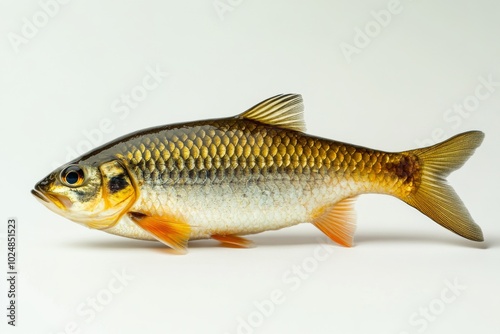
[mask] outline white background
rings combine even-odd
[[[15,216],[19,221],[18,327],[6,326],[7,280],[0,279],[1,333],[238,333],[487,333],[500,333],[500,227],[498,223],[500,92],[500,4],[495,1],[401,1],[390,18],[382,28],[371,13],[387,9],[389,1],[220,1],[232,10],[218,13],[212,1],[73,1],[52,9],[52,18],[44,14],[38,1],[1,0],[0,11],[1,213],[1,262],[6,263],[6,217]],[[250,249],[223,248],[213,241],[191,242],[188,255],[174,256],[158,243],[130,240],[81,227],[47,210],[30,195],[30,188],[59,164],[66,163],[69,151],[88,145],[85,131],[99,144],[138,129],[161,124],[234,115],[272,95],[291,92],[303,94],[308,133],[389,151],[405,150],[473,128],[486,132],[486,140],[469,162],[449,179],[484,232],[486,242],[477,244],[456,236],[397,199],[373,195],[362,196],[357,203],[358,225],[354,248],[344,248],[325,241],[320,231],[307,224],[250,237],[258,247]],[[126,115],[113,112],[112,105],[141,85],[149,66],[170,74]],[[25,19],[41,26],[17,47],[12,42],[14,34],[21,37]],[[453,106],[479,101],[461,116],[453,111]],[[102,303],[92,319],[88,299],[98,297]],[[96,134],[102,120],[111,124],[112,132]],[[341,51],[348,44],[359,49],[348,58]],[[113,277],[124,271],[129,279],[122,284]],[[479,78],[496,82],[487,92]],[[365,28],[370,29],[369,43],[358,35]],[[279,303],[262,302],[281,292]],[[304,274],[291,271],[296,265]],[[268,308],[261,312],[255,303]],[[451,291],[448,284],[459,284]]]

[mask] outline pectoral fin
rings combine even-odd
[[[211,238],[212,238],[222,243],[222,244],[226,244],[232,246],[243,248],[248,248],[253,246],[253,242],[249,240],[239,236],[233,235],[212,235]]]
[[[331,206],[325,208],[319,212],[317,216],[312,222],[315,226],[328,236],[332,240],[341,245],[349,247],[353,245],[353,238],[356,227],[356,217],[354,209],[354,204],[356,197],[352,197],[343,200]]]
[[[181,253],[185,253],[187,248],[187,243],[190,236],[190,225],[184,222],[175,217],[155,217],[136,212],[129,212],[128,215],[132,221],[144,230],[148,232],[159,241]]]

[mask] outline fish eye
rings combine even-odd
[[[71,165],[67,167],[61,172],[60,177],[61,181],[66,185],[71,187],[75,187],[80,185],[83,183],[84,179],[84,173],[82,169],[77,165]]]

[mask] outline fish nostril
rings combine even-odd
[[[43,192],[45,187],[47,184],[42,183],[44,182],[40,182],[36,184],[34,188],[37,192]]]

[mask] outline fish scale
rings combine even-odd
[[[317,207],[327,205],[366,191],[386,189],[388,184],[404,182],[393,175],[384,176],[385,171],[380,167],[385,162],[397,159],[394,154],[377,152],[363,147],[357,147],[284,129],[279,129],[251,120],[230,118],[226,119],[189,123],[151,131],[124,142],[118,148],[125,164],[134,176],[139,188],[139,198],[131,210],[139,210],[148,214],[162,216],[168,213],[183,218],[192,225],[191,239],[206,238],[213,234],[249,234],[293,225],[311,220]],[[131,236],[144,233],[129,223]],[[374,180],[382,182],[379,186]],[[222,202],[226,207],[221,209]]]
[[[190,184],[199,182],[204,183],[207,178],[215,182],[231,179],[235,170],[244,175],[265,176],[269,173],[287,173],[291,175],[308,175],[312,172],[323,174],[339,173],[343,175],[362,176],[359,172],[372,173],[375,178],[383,171],[382,165],[397,158],[394,154],[378,152],[361,147],[348,146],[344,144],[295,132],[279,131],[251,121],[243,120],[236,121],[229,119],[225,121],[210,121],[206,124],[183,125],[177,128],[164,129],[146,136],[141,136],[121,145],[120,150],[125,162],[141,182],[165,178],[162,184],[167,185],[175,183]],[[229,126],[242,126],[243,130],[231,131]],[[187,137],[194,134],[193,140],[187,138],[187,143],[178,137]],[[155,178],[150,177],[153,172],[161,173]],[[170,132],[185,132],[189,133],[171,135]],[[212,129],[214,126],[220,130],[207,131],[203,128]],[[200,177],[193,177],[192,170]],[[211,139],[207,133],[212,134]]]

